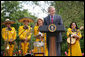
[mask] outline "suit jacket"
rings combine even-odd
[[[63,25],[62,19],[61,16],[57,15],[54,15],[54,17],[53,24],[58,25]],[[48,16],[44,18],[44,25],[48,25],[51,24],[50,17],[50,15],[48,15]],[[62,37],[61,32],[57,32],[59,33],[56,33],[56,39],[57,37],[56,42],[62,42]],[[49,41],[48,37],[48,33],[47,36],[47,41]]]

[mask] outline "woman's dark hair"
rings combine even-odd
[[[73,22],[70,24],[70,28],[72,28],[71,25],[72,27],[72,23],[75,23],[76,25],[76,29],[79,29],[76,22]]]

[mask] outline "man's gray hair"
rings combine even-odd
[[[51,8],[56,8],[53,6],[49,6],[48,9],[48,11],[49,13]]]

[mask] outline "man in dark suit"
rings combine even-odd
[[[51,25],[49,24],[62,25],[63,24],[61,16],[60,16],[56,14],[55,13],[55,8],[53,6],[49,6],[51,7],[48,7],[48,11],[49,15],[48,16],[44,18],[44,25]],[[56,51],[58,56],[61,56],[61,50],[60,47],[61,49],[60,44],[62,41],[62,37],[61,32],[57,33],[56,34]],[[48,47],[47,45],[48,49],[48,54],[49,52],[49,50],[50,46],[49,48],[50,43],[49,45],[49,38],[47,33],[47,43]]]

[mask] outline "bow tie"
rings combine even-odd
[[[26,26],[22,27],[25,29],[28,29],[28,27]]]
[[[9,27],[6,29],[10,31],[13,30]]]

